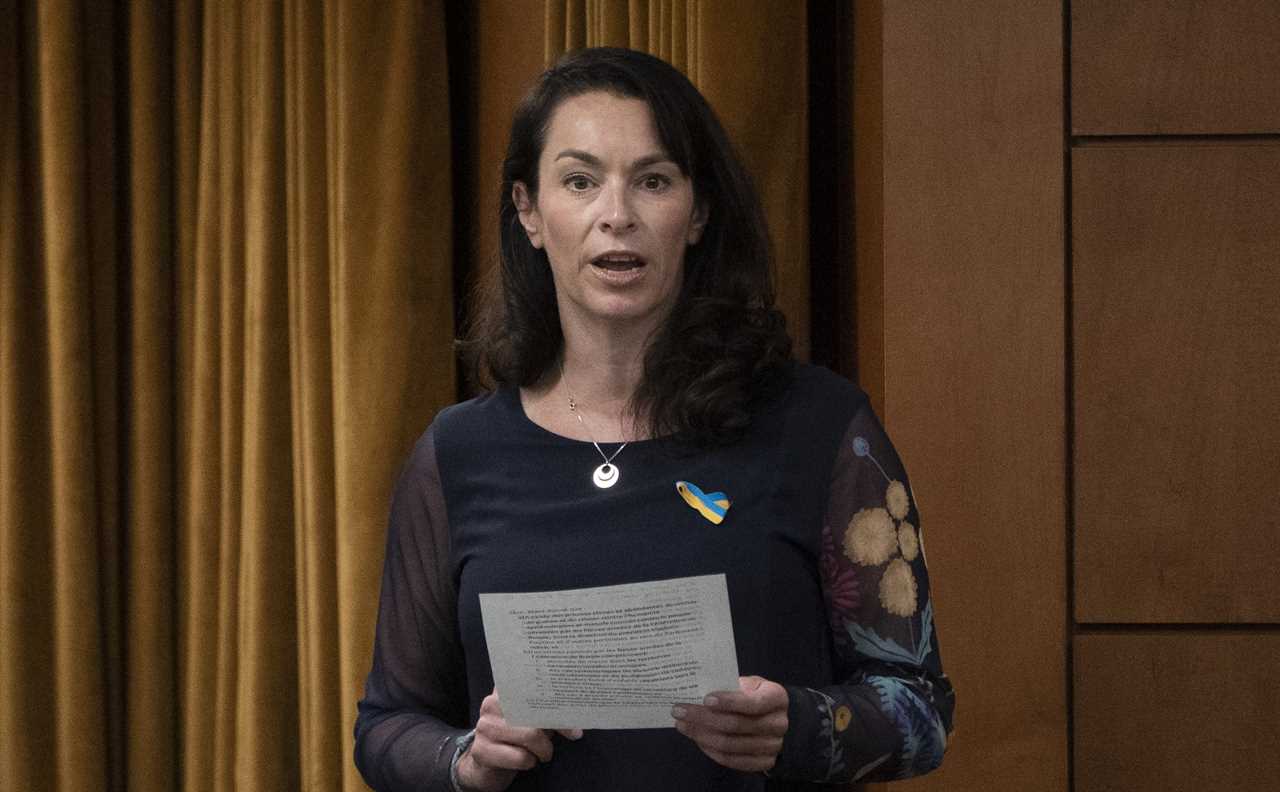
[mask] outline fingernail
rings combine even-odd
[[[584,735],[583,729],[572,729],[569,734],[569,738],[572,740],[576,740],[581,739]]]
[[[682,719],[686,717],[687,712],[685,708],[677,705],[673,707],[671,713],[673,717],[677,719]]]
[[[714,696],[707,696],[704,700],[704,704],[709,707],[717,707],[719,704],[719,699]]]

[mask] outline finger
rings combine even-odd
[[[673,708],[672,713],[677,723],[683,722],[698,730],[726,734],[749,735],[783,736],[787,730],[788,722],[786,709],[780,709],[761,715],[746,715],[695,705],[684,705]]]
[[[508,787],[518,771],[514,769],[498,769],[486,767],[476,762],[469,749],[459,760],[457,766],[457,774],[463,789],[504,789]]]
[[[483,737],[486,743],[510,746],[522,749],[533,755],[538,760],[543,762],[550,761],[554,750],[549,734],[543,729],[510,726],[504,722],[487,721],[483,718],[476,724],[477,742]]]
[[[584,734],[583,730],[579,728],[575,728],[571,729],[557,729],[554,731],[563,737],[570,740],[578,740],[582,738]]]
[[[775,756],[782,750],[783,736],[760,735],[726,734],[677,721],[676,730],[693,740],[702,750],[713,750],[725,754],[760,755]]]
[[[768,680],[755,676],[739,678],[739,691],[719,691],[709,694],[704,700],[704,705],[714,710],[740,713],[746,715],[760,715],[781,709],[785,710],[790,700],[784,687]]]
[[[734,689],[729,689],[714,691],[704,698],[704,705],[716,707],[726,706],[729,702],[743,702],[759,695],[761,687],[766,681],[762,677],[756,676],[738,677],[738,687]]]
[[[776,755],[765,756],[732,754],[703,748],[703,752],[714,761],[723,766],[745,772],[764,772],[772,769],[776,763]]]
[[[476,726],[476,744],[485,745],[489,744],[515,746],[531,753],[537,761],[549,761],[553,753],[553,748],[549,734],[546,730],[530,727],[518,727],[510,725],[501,714],[499,707],[495,704],[487,710],[482,701],[481,714]],[[485,701],[490,701],[488,696]],[[486,756],[482,751],[481,756]]]
[[[470,759],[481,771],[528,770],[537,765],[538,757],[522,747],[503,743],[483,742],[478,738],[460,760]]]

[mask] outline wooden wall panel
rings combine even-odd
[[[1149,634],[1110,633],[1078,635],[1074,643],[1075,792],[1131,792],[1135,790],[1264,792],[1275,789],[1280,773],[1280,685],[1277,680],[1280,634],[1268,633],[1184,632]]]
[[[859,384],[868,394],[877,414],[884,416],[884,247],[884,164],[883,27],[881,2],[853,2],[852,27],[854,71],[852,83],[853,157],[855,288],[854,292],[856,361]]]
[[[879,3],[882,109],[879,137],[884,418],[910,473],[927,535],[943,659],[957,687],[956,737],[940,772],[892,789],[947,789],[1064,790],[1067,783],[1065,458],[1062,4],[1056,0],[976,3]],[[869,122],[855,117],[855,136]]]
[[[1280,132],[1280,4],[1272,0],[1075,0],[1071,1],[1071,79],[1073,132],[1078,135],[1117,134],[1203,134]]]
[[[1073,234],[1076,439],[1075,558],[1077,617],[1081,622],[1280,622],[1280,365],[1280,145],[1084,146],[1073,153]]]

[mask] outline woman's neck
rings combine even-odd
[[[599,442],[620,442],[648,437],[648,427],[631,413],[633,398],[643,378],[644,354],[651,335],[650,330],[628,332],[628,328],[614,327],[588,330],[565,323],[562,356],[558,364],[547,371],[535,387],[522,390],[522,400],[530,418],[551,431],[578,439],[594,439]],[[575,410],[569,410],[569,399],[574,401]]]
[[[609,405],[624,408],[630,404],[643,376],[643,349],[623,346],[605,346],[598,343],[592,346],[575,345],[566,340],[559,368],[554,373],[560,377],[559,387],[566,390],[578,401],[593,406],[597,411]]]

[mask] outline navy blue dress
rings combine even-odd
[[[416,445],[393,496],[372,669],[356,722],[356,761],[367,782],[377,790],[450,790],[449,767],[457,739],[476,722],[481,701],[494,688],[477,594],[579,588],[721,573],[726,574],[740,675],[758,675],[787,687],[789,729],[776,765],[767,775],[737,772],[718,765],[674,729],[589,730],[579,742],[556,739],[553,760],[517,776],[510,790],[785,790],[844,780],[883,780],[925,773],[940,763],[950,729],[955,696],[940,663],[917,510],[901,463],[861,390],[823,368],[798,365],[786,393],[757,409],[748,435],[730,446],[695,451],[667,437],[630,443],[616,461],[622,474],[616,487],[601,491],[590,478],[601,459],[592,444],[555,435],[528,420],[515,389],[502,389],[442,411]],[[675,488],[677,480],[724,493],[732,504],[718,526],[689,505]]]

